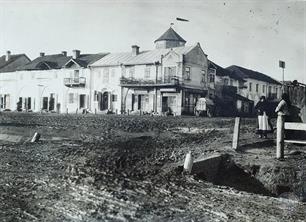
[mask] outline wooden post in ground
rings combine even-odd
[[[97,113],[97,109],[95,108],[94,114],[96,115]]]
[[[78,114],[78,107],[76,110],[76,114]]]
[[[118,113],[118,109],[115,110],[116,116]]]
[[[183,168],[184,168],[184,171],[190,174],[192,170],[193,163],[193,159],[191,155],[191,152],[189,151],[186,156]]]
[[[66,108],[66,114],[68,114],[68,108]]]
[[[36,132],[35,133],[31,140],[31,143],[38,142],[38,141],[40,138],[40,134]]]
[[[279,114],[277,118],[277,130],[276,147],[276,158],[279,159],[283,159],[284,157],[284,116]]]
[[[239,146],[239,142],[240,126],[240,117],[236,117],[235,120],[234,131],[233,135],[232,148],[235,150],[237,150]]]
[[[128,108],[127,114],[129,115],[130,111]]]

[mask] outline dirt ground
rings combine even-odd
[[[286,161],[275,160],[275,135],[270,135],[270,139],[260,139],[255,135],[256,119],[242,119],[241,128],[240,148],[237,152],[231,149],[232,134],[234,122],[233,118],[160,117],[108,115],[72,115],[13,113],[0,113],[0,221],[7,221],[306,221],[306,205],[304,201],[306,190],[306,147],[291,145],[286,147]],[[181,172],[180,166],[189,150],[195,159],[215,154],[222,154],[226,156],[215,180],[208,181],[200,175],[186,175]],[[36,131],[42,135],[38,143],[30,143],[31,138]]]

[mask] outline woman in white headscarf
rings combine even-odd
[[[259,137],[262,138],[267,138],[267,134],[273,132],[273,128],[272,130],[271,125],[269,122],[268,109],[268,104],[266,101],[265,96],[261,96],[263,97],[260,97],[260,101],[256,104],[255,109],[257,110],[258,116],[258,127],[257,134],[259,134]]]

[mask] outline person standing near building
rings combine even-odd
[[[265,96],[261,96],[260,99],[260,101],[256,104],[255,109],[257,110],[258,116],[258,127],[257,134],[259,134],[259,138],[267,138],[267,134],[273,131],[272,130],[270,123],[269,125],[268,106],[268,104],[266,100]]]

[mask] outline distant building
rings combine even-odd
[[[232,71],[232,73],[244,79],[245,81],[244,86],[246,87],[241,89],[238,93],[243,96],[255,102],[256,103],[258,102],[261,96],[265,96],[268,100],[279,100],[281,96],[281,83],[278,81],[265,74],[255,71],[238,66],[233,65],[225,69]]]
[[[14,72],[9,72],[1,73],[0,82],[6,82],[5,91],[6,95],[9,95],[9,102],[1,106],[2,109],[6,109],[22,111],[41,111],[41,110],[53,112],[75,112],[80,109],[89,107],[89,102],[90,82],[85,80],[90,80],[90,70],[87,66],[106,55],[104,54],[80,54],[79,50],[73,50],[73,56],[67,56],[67,52],[63,51],[61,54],[47,55],[41,52],[39,57],[28,63],[18,67]]]
[[[10,109],[12,104],[12,102],[11,93],[9,93],[10,89],[10,85],[12,85],[12,83],[16,81],[13,77],[12,74],[14,72],[21,66],[25,65],[31,61],[25,54],[12,54],[9,50],[5,53],[7,54],[0,57],[0,110]],[[9,77],[4,79],[5,73],[9,73]]]
[[[219,115],[232,116],[237,114],[242,115],[248,115],[252,113],[252,109],[254,102],[251,100],[241,95],[241,93],[245,87],[244,83],[247,82],[243,78],[237,75],[232,71],[224,68],[209,60],[209,72],[215,72],[215,92],[216,114]]]

